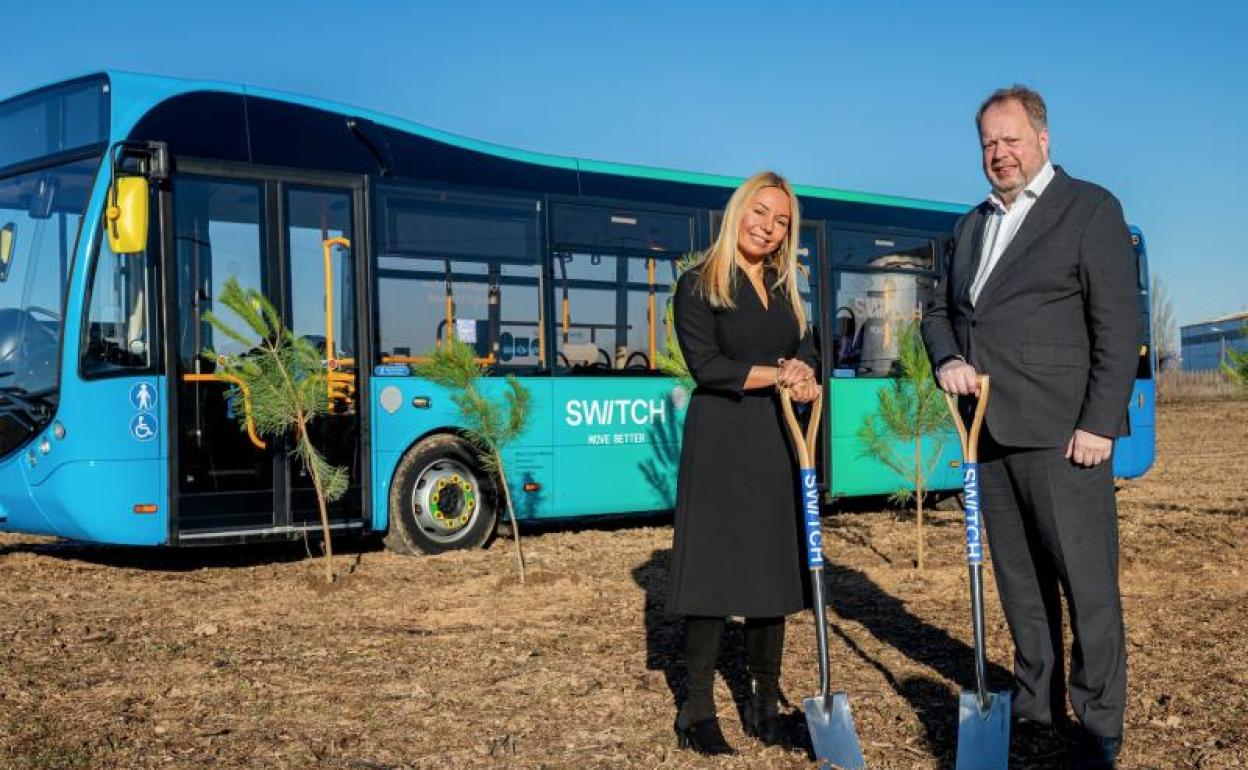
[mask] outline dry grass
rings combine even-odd
[[[509,544],[434,558],[404,558],[365,548],[355,574],[331,592],[318,589],[319,565],[296,546],[170,552],[88,547],[0,535],[0,768],[147,768],[810,768],[804,754],[761,748],[741,734],[731,698],[743,685],[739,628],[730,631],[717,693],[726,731],[743,754],[714,762],[675,750],[670,729],[682,674],[674,656],[680,626],[662,612],[671,528],[654,525],[529,534],[531,585],[516,585]],[[1120,491],[1123,590],[1132,665],[1124,768],[1241,768],[1248,765],[1248,663],[1243,652],[1248,596],[1243,550],[1248,534],[1248,401],[1168,404],[1159,414],[1159,464]],[[956,690],[972,681],[960,515],[939,510],[929,528],[929,570],[913,572],[913,524],[869,506],[829,517],[825,530],[832,571],[834,683],[849,692],[869,763],[876,770],[950,768],[956,731]],[[793,702],[817,690],[812,621],[805,615],[790,619],[783,684]],[[1002,681],[1011,646],[990,586],[988,614],[993,676]],[[1060,750],[1014,758],[1014,770],[1060,767]]]
[[[1188,402],[1244,399],[1248,398],[1248,390],[1240,386],[1224,373],[1220,371],[1189,372],[1178,370],[1168,370],[1158,374],[1155,384],[1158,403],[1181,403]]]

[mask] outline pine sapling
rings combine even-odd
[[[313,420],[330,412],[327,390],[327,369],[320,353],[307,341],[294,335],[286,328],[272,304],[258,290],[242,288],[234,278],[229,278],[220,296],[220,303],[244,322],[253,337],[232,327],[213,312],[206,313],[205,318],[222,334],[238,343],[248,352],[235,356],[217,355],[207,350],[202,355],[216,363],[218,374],[236,378],[246,385],[249,396],[245,407],[242,389],[235,385],[229,394],[238,414],[249,414],[258,435],[277,437],[290,433],[296,438],[293,452],[311,477],[318,504],[323,533],[326,583],[334,581],[332,545],[327,506],[344,495],[348,487],[348,469],[331,465],[312,443],[308,428]]]
[[[933,380],[930,362],[927,356],[917,322],[909,322],[899,332],[899,360],[900,375],[878,391],[877,411],[867,415],[858,433],[863,445],[863,454],[878,460],[904,480],[905,485],[892,494],[891,499],[902,506],[913,497],[916,507],[917,535],[917,569],[923,571],[925,559],[924,538],[924,498],[929,480],[940,461],[942,450],[939,446],[928,458],[924,458],[924,442],[946,425],[949,418],[941,392]]]
[[[1227,347],[1225,351],[1225,355],[1221,364],[1224,372],[1241,388],[1248,390],[1248,350],[1240,351]],[[1243,334],[1248,338],[1248,320],[1243,323]]]
[[[526,582],[526,566],[511,492],[502,454],[503,448],[522,434],[527,426],[531,411],[531,394],[514,376],[508,375],[500,401],[493,400],[482,392],[480,382],[487,369],[477,361],[474,349],[450,335],[444,343],[430,352],[426,361],[417,367],[417,374],[451,391],[451,397],[459,412],[466,437],[474,447],[484,470],[499,480],[513,535],[520,582]]]
[[[668,376],[676,378],[681,386],[691,393],[696,385],[690,372],[679,345],[674,326],[674,298],[676,291],[676,285],[681,275],[692,266],[698,264],[699,254],[690,253],[678,260],[675,265],[676,277],[670,288],[669,298],[665,305],[663,313],[664,329],[664,345],[656,353],[655,367]]]

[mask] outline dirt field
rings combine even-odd
[[[488,550],[430,558],[398,558],[368,543],[339,561],[351,574],[333,591],[318,590],[319,564],[305,557],[304,546],[168,552],[97,548],[0,535],[0,768],[30,768],[803,768],[815,766],[803,753],[766,749],[742,735],[731,697],[744,680],[740,629],[730,628],[717,695],[726,733],[742,755],[714,762],[675,750],[671,727],[682,674],[672,659],[681,628],[662,613],[671,531],[667,521],[647,525],[532,534],[525,540],[532,569],[529,586],[517,586],[510,541],[496,541]],[[1248,768],[1248,584],[1243,546],[1248,540],[1248,401],[1166,405],[1160,417],[1159,462],[1146,477],[1120,490],[1123,584],[1131,658],[1125,768]],[[921,576],[912,569],[914,523],[885,510],[846,510],[826,519],[826,550],[838,567],[832,572],[834,684],[848,691],[871,768],[951,768],[958,688],[972,681],[960,513],[940,511],[928,532],[929,567]],[[790,619],[783,685],[794,703],[817,690],[812,623],[808,615]],[[994,678],[1003,683],[1011,646],[990,585],[988,613]],[[1015,758],[1013,768],[1061,767],[1060,748],[1038,747],[1040,758]]]

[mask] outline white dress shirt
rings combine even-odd
[[[991,273],[1038,198],[1054,177],[1055,173],[1051,163],[1047,162],[1008,208],[995,193],[990,193],[987,199],[993,210],[986,222],[980,263],[975,277],[971,285],[969,295],[973,306]]]

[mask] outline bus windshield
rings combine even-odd
[[[57,358],[62,334],[66,283],[91,186],[101,159],[95,156],[0,179],[0,457],[10,453],[46,425],[55,408],[57,385]]]

